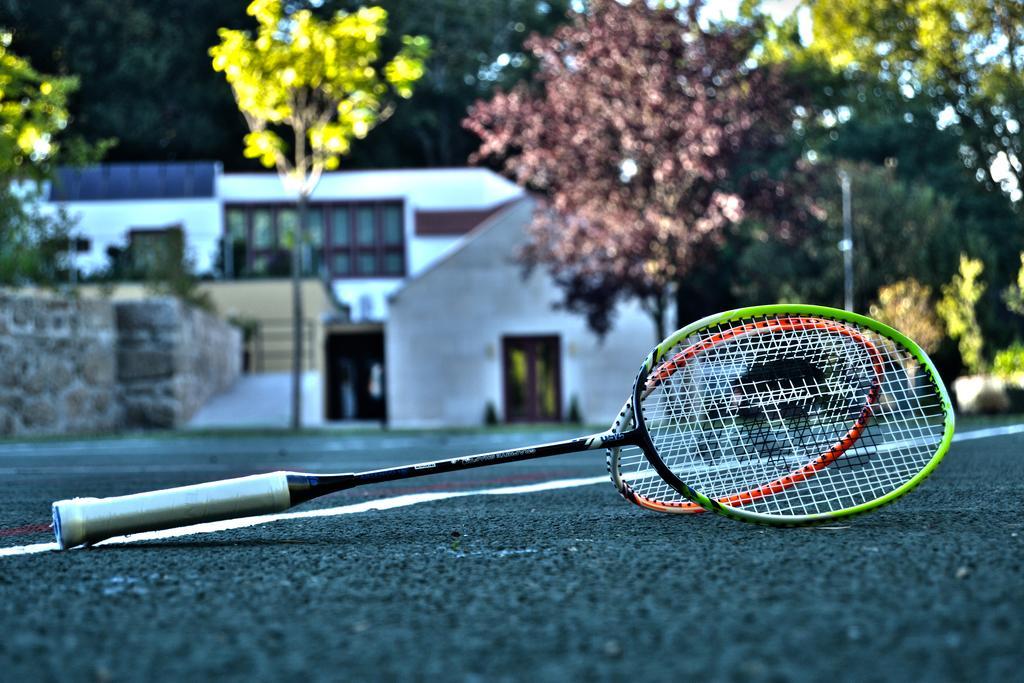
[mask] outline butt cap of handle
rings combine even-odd
[[[95,543],[110,537],[283,511],[292,505],[286,471],[265,474],[110,498],[79,498],[57,501],[52,506],[54,532],[60,550]]]

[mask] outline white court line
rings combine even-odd
[[[516,495],[591,485],[607,481],[607,476],[557,480],[525,485],[456,492],[435,492],[411,494],[337,507],[250,517],[111,538],[96,545],[110,545],[171,538],[243,528],[280,520],[338,516],[376,510],[387,510],[427,502],[479,495]],[[1024,423],[969,431],[954,435],[953,441],[964,441],[1024,433]],[[0,548],[0,557],[25,555],[58,550],[57,543],[43,543],[29,545]]]
[[[1017,424],[974,430],[961,433],[955,433],[953,437],[953,442],[964,441],[1023,433],[1024,433],[1024,424]]]
[[[434,492],[410,494],[337,507],[264,515],[200,524],[154,532],[148,532],[110,538],[95,545],[112,545],[171,538],[243,528],[281,520],[339,516],[375,510],[385,510],[440,500],[480,495],[514,495],[585,486],[607,481],[607,475],[596,477],[556,480],[526,485],[456,492]],[[57,543],[43,543],[29,545],[0,548],[0,557],[25,555],[58,550]]]

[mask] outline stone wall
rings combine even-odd
[[[116,339],[113,310],[109,303],[96,301],[69,301],[63,299],[15,295],[0,291],[0,434],[40,434],[107,431],[117,428],[122,422],[122,410],[117,398],[117,381],[115,365]]]
[[[171,428],[184,424],[207,399],[231,386],[241,371],[241,332],[212,314],[185,306],[175,299],[163,298],[115,303],[118,340],[117,367],[127,426]]]
[[[241,371],[241,335],[238,330],[213,315],[184,306],[175,299],[163,298],[123,302],[67,299],[0,291],[0,435],[17,435],[104,432],[125,428],[173,428],[183,425],[209,397],[231,386]]]

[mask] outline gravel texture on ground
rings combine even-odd
[[[1024,517],[1024,436],[1010,436],[957,443],[935,474],[917,491],[878,512],[826,527],[778,530],[756,527],[708,515],[677,518],[644,511],[625,503],[609,484],[518,495],[460,497],[383,511],[277,522],[233,531],[71,551],[0,557],[0,677],[6,680],[116,681],[151,680],[563,680],[857,680],[974,681],[1019,679],[1024,668]],[[275,469],[353,470],[498,448],[571,434],[554,431],[528,434],[389,435],[91,440],[0,445],[0,547],[49,542],[49,502],[74,495],[115,495]],[[325,507],[418,491],[458,491],[600,475],[605,470],[602,456],[581,454],[353,490],[309,504]]]

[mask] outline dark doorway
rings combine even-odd
[[[383,332],[329,333],[326,340],[325,356],[327,367],[326,416],[328,420],[370,420],[383,421],[386,417],[386,386],[384,374],[384,345]]]
[[[532,422],[557,421],[561,419],[560,354],[560,343],[558,336],[511,336],[503,338],[503,362],[505,409],[505,419],[509,422]]]

